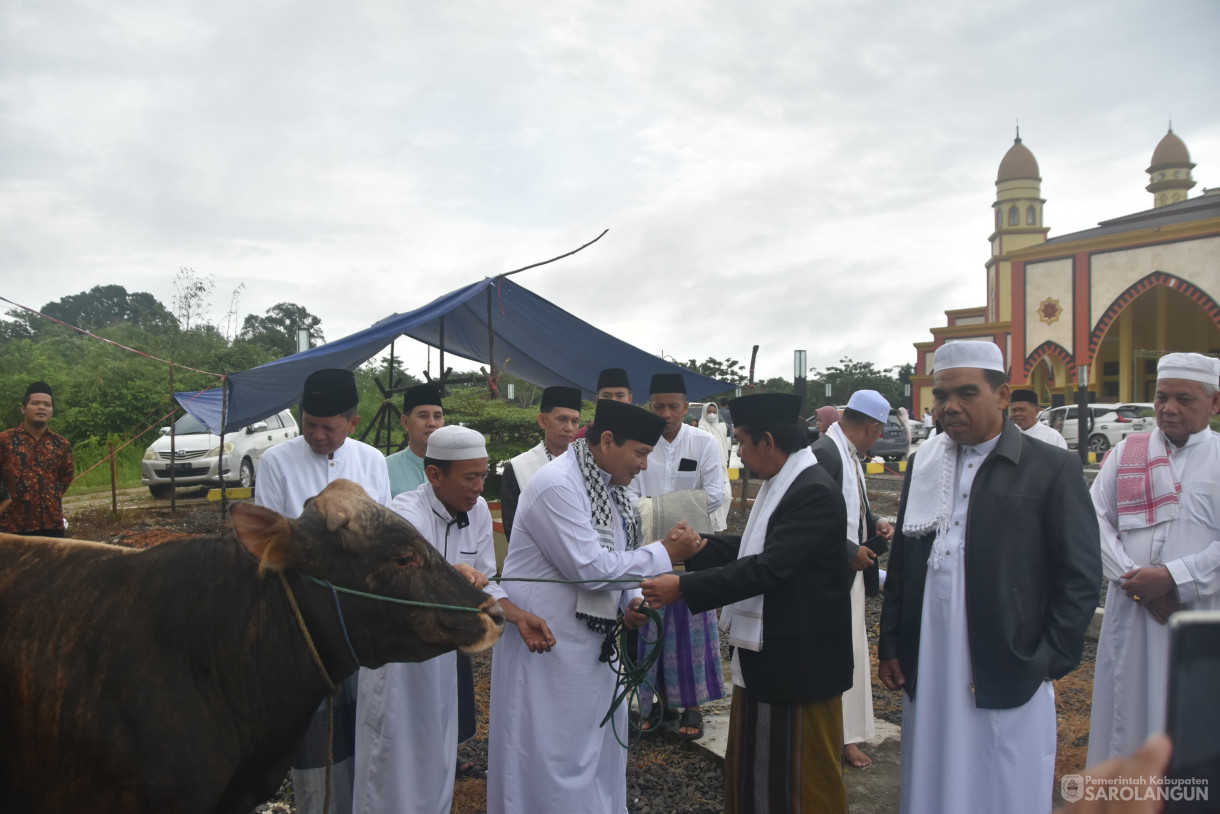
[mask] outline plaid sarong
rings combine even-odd
[[[754,700],[746,689],[734,686],[731,719],[725,763],[725,814],[844,814],[848,811],[842,764],[842,709],[840,695],[824,701],[801,704],[770,704]]]

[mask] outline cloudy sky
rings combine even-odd
[[[1046,222],[1057,236],[1153,205],[1144,170],[1170,118],[1191,151],[1200,187],[1220,186],[1219,5],[1215,0],[1027,0],[1023,2],[838,0],[763,2],[524,2],[353,0],[347,3],[6,0],[0,7],[0,296],[35,307],[100,283],[118,283],[171,302],[176,271],[184,265],[215,280],[211,318],[221,324],[239,283],[239,316],[291,300],[319,316],[331,340],[467,283],[565,252],[610,229],[601,241],[573,258],[517,276],[518,282],[603,329],[668,357],[748,359],[751,344],[760,344],[758,376],[791,375],[793,348],[808,349],[810,364],[821,368],[847,356],[885,367],[907,362],[946,310],[983,304],[996,168],[1012,141],[1015,122],[1040,163]],[[425,357],[419,345],[406,362],[417,374]]]

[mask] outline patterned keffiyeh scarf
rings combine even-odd
[[[1150,433],[1141,433],[1128,436],[1120,448],[1115,450],[1119,455],[1117,470],[1117,508],[1119,531],[1147,528],[1179,517],[1181,484],[1175,476],[1163,434],[1158,429]]]
[[[575,458],[583,479],[585,488],[590,500],[592,524],[601,546],[610,551],[614,551],[614,517],[610,503],[612,499],[624,523],[627,535],[628,550],[638,549],[640,542],[640,528],[625,487],[617,486],[607,487],[602,471],[597,465],[585,439],[578,439],[568,448]],[[580,589],[575,617],[584,621],[591,631],[601,634],[612,635],[617,624],[618,602],[621,592],[616,590],[595,591]]]

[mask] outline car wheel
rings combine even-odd
[[[1098,454],[1103,454],[1109,450],[1111,445],[1107,437],[1101,434],[1096,434],[1089,437],[1088,450]]]
[[[155,484],[148,487],[152,497],[158,499],[163,499],[171,497],[173,489],[172,485],[164,484]]]
[[[244,458],[241,463],[239,473],[239,481],[241,486],[245,488],[251,488],[254,484],[254,471],[252,461],[248,458]]]

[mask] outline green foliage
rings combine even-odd
[[[119,488],[140,485],[142,456],[147,444],[136,441],[124,447],[125,439],[116,435],[111,435],[103,439],[91,439],[72,445],[77,477],[70,492],[109,487],[111,483],[111,472],[109,463],[110,445],[117,451],[116,459]]]
[[[246,315],[240,334],[240,338],[253,342],[275,353],[277,357],[289,355],[297,351],[297,334],[299,329],[307,329],[310,333],[310,347],[315,347],[325,341],[321,326],[321,319],[310,313],[303,307],[294,303],[282,302],[267,309],[264,316]]]
[[[700,363],[693,359],[681,364],[681,366],[706,376],[738,386],[748,381],[744,363],[730,358],[722,361],[709,356],[704,362]]]
[[[820,372],[815,368],[811,368],[808,383],[806,404],[820,405],[826,403],[825,388],[828,382],[832,387],[831,401],[836,404],[845,404],[852,394],[858,390],[867,389],[877,390],[893,407],[903,404],[903,380],[899,378],[905,368],[908,382],[911,366],[900,366],[879,370],[870,362],[858,362],[846,357],[841,359],[839,365],[831,366]]]

